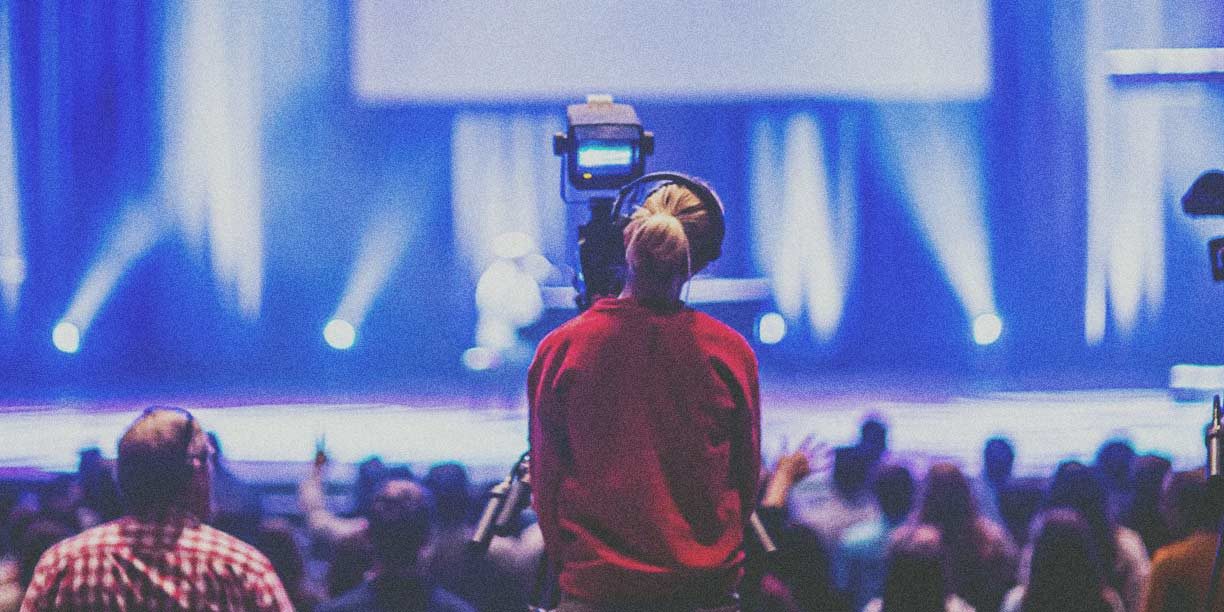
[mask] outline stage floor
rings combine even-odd
[[[1113,437],[1126,437],[1138,451],[1165,454],[1182,470],[1199,466],[1204,462],[1203,429],[1210,413],[1207,402],[1178,403],[1164,390],[1132,389],[1080,391],[981,393],[903,400],[900,393],[840,392],[800,385],[765,393],[763,443],[768,457],[788,438],[792,446],[809,433],[833,446],[855,441],[859,424],[868,414],[880,415],[889,425],[892,456],[920,470],[933,460],[950,459],[977,474],[983,441],[994,434],[1012,438],[1017,450],[1017,474],[1046,476],[1059,461],[1071,457],[1090,461],[1100,443]],[[348,476],[352,463],[377,453],[390,463],[408,463],[420,470],[438,461],[455,460],[468,464],[477,478],[499,476],[526,447],[526,406],[508,406],[497,398],[457,397],[450,400],[386,401],[360,403],[180,401],[176,404],[192,409],[206,428],[216,432],[238,475],[262,481],[292,481],[303,473],[320,437],[337,464],[332,478]],[[112,457],[118,436],[145,404],[125,405],[121,402],[98,406],[85,403],[32,406],[11,406],[0,409],[0,467],[74,470],[78,448],[97,446]]]

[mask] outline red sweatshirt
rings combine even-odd
[[[717,595],[732,592],[741,576],[743,529],[755,502],[760,463],[760,417],[757,363],[753,352],[742,336],[709,316],[689,309],[659,313],[631,299],[604,299],[547,336],[540,344],[528,378],[531,427],[531,474],[535,506],[550,557],[561,564],[561,590],[574,597],[593,602],[634,602],[684,594]]]

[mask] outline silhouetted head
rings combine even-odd
[[[1015,451],[1010,441],[1002,437],[992,437],[986,441],[983,451],[983,473],[986,480],[997,488],[1007,483],[1012,477],[1015,458]]]
[[[1059,465],[1051,482],[1044,505],[1044,509],[1066,508],[1076,511],[1090,527],[1096,548],[1100,551],[1103,567],[1112,569],[1115,557],[1115,526],[1107,513],[1107,494],[1100,480],[1093,471],[1077,461],[1066,461]]]
[[[1175,473],[1170,481],[1166,494],[1167,514],[1175,532],[1183,536],[1200,531],[1214,532],[1217,528],[1220,514],[1212,500],[1208,486],[1201,469]]]
[[[912,509],[915,490],[915,482],[909,470],[902,466],[896,465],[889,465],[881,468],[877,473],[874,485],[874,492],[881,510],[887,520],[893,523],[900,523]]]
[[[301,549],[298,545],[292,525],[281,519],[271,519],[262,523],[256,532],[253,543],[268,559],[286,587],[291,591],[298,589],[305,575],[305,563]]]
[[[862,493],[866,488],[872,465],[869,457],[857,447],[840,447],[835,450],[832,480],[835,489],[840,496],[847,499],[852,498]]]
[[[929,470],[924,483],[924,489],[918,516],[920,522],[938,527],[945,533],[962,534],[976,529],[977,508],[967,480],[959,468],[950,463],[942,462],[934,464]]]
[[[1101,475],[1107,489],[1117,491],[1124,490],[1128,483],[1132,464],[1136,455],[1134,450],[1129,441],[1120,439],[1113,439],[1103,444],[1098,451],[1095,461],[1095,467]]]
[[[431,493],[435,502],[439,521],[443,524],[450,525],[462,523],[467,517],[471,503],[470,494],[470,483],[466,468],[458,463],[451,462],[437,465],[431,468],[425,478],[424,483]]]
[[[1032,556],[1030,578],[1026,591],[1023,607],[1025,611],[1096,610],[1105,608],[1101,593],[1105,583],[1105,574],[1101,556],[1088,523],[1075,511],[1067,508],[1054,508],[1043,513],[1038,519]]]
[[[916,525],[899,528],[892,536],[887,553],[887,571],[883,588],[883,612],[943,612],[949,592],[949,568],[946,549],[943,544],[940,530],[930,525]]]
[[[369,516],[369,534],[378,563],[383,570],[392,571],[415,568],[419,551],[425,544],[431,531],[433,519],[433,503],[426,489],[411,480],[393,479],[385,482],[373,499]]]
[[[873,464],[878,463],[887,449],[887,425],[875,416],[864,421],[860,427],[860,439],[858,446]]]

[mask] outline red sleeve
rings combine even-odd
[[[563,358],[562,351],[553,350],[550,338],[546,338],[540,345],[528,373],[528,394],[530,426],[529,438],[530,450],[530,473],[532,488],[532,503],[538,517],[548,556],[555,561],[561,561],[559,524],[558,517],[558,494],[562,479],[563,455],[567,443],[565,434],[564,415],[556,387],[556,378]]]

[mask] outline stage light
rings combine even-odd
[[[818,117],[803,113],[790,116],[782,126],[767,117],[757,121],[753,133],[751,192],[756,258],[769,277],[775,302],[781,314],[794,321],[804,314],[815,336],[822,342],[832,341],[841,325],[854,267],[855,239],[857,223],[853,155],[842,154],[831,159],[826,157],[822,126]],[[838,126],[837,151],[856,151],[854,125],[848,122]]]
[[[774,312],[768,312],[759,317],[756,324],[756,333],[758,341],[763,344],[770,345],[779,343],[785,336],[787,332],[787,325],[785,319],[781,314]]]
[[[498,366],[500,362],[497,352],[484,347],[474,347],[464,351],[462,358],[462,362],[467,369],[474,372],[480,372],[489,370]]]
[[[256,320],[260,314],[264,282],[263,129],[265,79],[259,68],[269,62],[262,54],[267,51],[275,59],[279,50],[261,45],[259,24],[260,3],[233,3],[189,2],[176,11],[176,36],[168,36],[162,109],[165,138],[163,182],[167,202],[178,209],[178,225],[188,245],[200,256],[208,258],[223,303],[248,322]]]
[[[995,313],[987,313],[976,316],[972,325],[974,342],[980,346],[986,346],[994,343],[1000,338],[1002,331],[1002,321]]]
[[[342,319],[332,319],[326,325],[323,332],[324,338],[328,345],[337,350],[346,350],[350,348],[354,345],[356,338],[356,330],[350,322]]]
[[[0,7],[0,298],[9,314],[15,313],[18,307],[20,291],[26,277],[26,264],[23,253],[21,216],[18,195],[13,121],[11,67],[8,10]]]
[[[364,237],[344,294],[325,331],[325,337],[330,345],[341,350],[351,347],[375,300],[385,289],[391,274],[400,262],[410,233],[408,226],[402,219],[393,214],[387,214],[373,220],[370,230]],[[337,346],[326,333],[331,328],[343,346]]]
[[[904,186],[910,213],[967,317],[996,312],[988,229],[984,205],[979,132],[973,128],[973,122],[959,110],[896,106],[884,109],[881,115],[892,151],[895,172]]]
[[[54,328],[52,332],[52,341],[54,346],[60,351],[64,353],[71,354],[77,353],[80,347],[81,335],[81,331],[77,325],[67,321],[60,321]]]
[[[64,352],[76,352],[80,341],[123,277],[139,259],[151,249],[164,234],[164,229],[157,210],[150,205],[132,205],[124,210],[98,256],[89,268],[61,320],[72,326],[63,328],[65,344],[56,343],[56,347],[72,346],[73,350]]]

